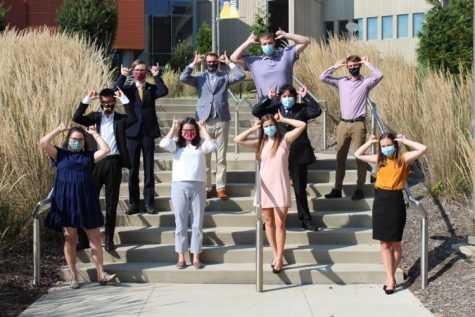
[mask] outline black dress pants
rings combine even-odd
[[[116,218],[120,187],[122,176],[122,172],[120,158],[118,155],[111,155],[98,162],[95,166],[93,172],[93,177],[98,197],[103,186],[105,186],[105,205],[106,209],[105,222],[105,241],[113,241],[114,234],[116,223]],[[78,229],[78,240],[80,244],[88,243],[87,237],[82,229]]]
[[[312,220],[309,210],[307,194],[306,190],[307,184],[308,166],[305,164],[294,164],[290,163],[289,168],[290,176],[292,180],[294,189],[297,207],[299,220],[301,221],[308,220]]]
[[[143,194],[145,206],[154,204],[154,165],[155,143],[155,139],[151,137],[142,136],[135,138],[127,138],[127,144],[132,167],[129,171],[129,177],[128,181],[129,189],[129,205],[139,206],[140,199],[139,180],[140,156],[141,151],[143,153],[144,175],[144,189]]]

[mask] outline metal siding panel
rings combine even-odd
[[[114,44],[114,48],[119,49],[129,49],[142,50],[145,48],[144,15],[144,0],[117,0],[118,10],[118,21],[116,38]]]

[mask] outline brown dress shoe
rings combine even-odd
[[[206,192],[206,199],[210,199],[211,197],[211,191],[209,190],[207,191]]]
[[[229,197],[226,193],[224,189],[221,189],[217,191],[217,198],[222,199],[220,200],[225,200],[229,199]]]

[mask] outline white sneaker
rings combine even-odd
[[[74,289],[78,289],[80,286],[77,280],[78,279],[71,279],[70,284],[70,288]]]
[[[99,281],[100,285],[105,285],[113,280],[117,277],[117,274],[109,274],[106,272],[104,272],[104,275],[103,280]]]

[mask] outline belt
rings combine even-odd
[[[110,156],[106,156],[105,159],[120,159],[120,155],[108,155]]]
[[[363,116],[353,119],[345,119],[341,118],[341,121],[346,122],[354,123],[355,122],[365,121],[365,116]]]

